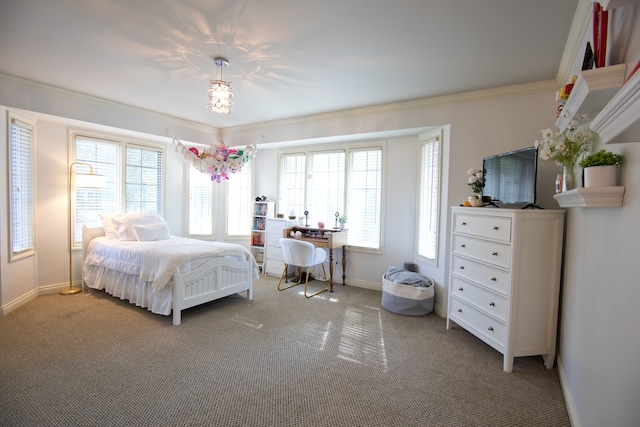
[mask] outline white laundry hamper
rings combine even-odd
[[[416,273],[403,270],[405,276],[413,276],[413,282],[419,282],[422,286],[417,286],[413,284],[399,283],[395,282],[389,272],[382,276],[382,307],[389,311],[400,315],[411,316],[421,316],[429,314],[433,311],[434,296],[434,287],[433,282],[429,279]]]

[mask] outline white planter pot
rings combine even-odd
[[[584,186],[588,188],[591,187],[609,187],[616,186],[617,167],[613,165],[606,166],[595,166],[584,168]]]

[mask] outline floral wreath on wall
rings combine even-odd
[[[255,156],[256,150],[256,145],[248,145],[243,149],[237,149],[228,147],[222,141],[215,145],[201,151],[194,147],[187,147],[177,138],[173,137],[173,143],[182,150],[185,160],[189,161],[197,170],[211,176],[211,181],[219,183],[223,180],[228,180],[230,174],[241,171],[243,165],[249,162],[250,159]]]

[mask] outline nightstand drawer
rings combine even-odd
[[[508,269],[511,264],[511,248],[509,245],[483,240],[462,235],[453,235],[453,245],[452,250],[454,253],[477,259],[489,263]]]
[[[483,313],[455,297],[451,298],[450,316],[454,321],[459,320],[464,323],[465,328],[471,328],[467,330],[476,331],[475,335],[479,334],[487,338],[497,344],[504,347],[506,340],[506,325],[495,319]]]
[[[505,295],[509,295],[510,279],[510,272],[465,258],[453,254],[451,272],[456,275],[478,283]]]
[[[451,288],[450,292],[457,297],[502,320],[507,321],[508,301],[505,296],[501,296],[455,276],[451,276],[451,280],[450,284]]]
[[[454,227],[453,232],[462,233],[484,238],[507,242],[511,242],[511,218],[494,216],[479,216],[459,213],[455,215]]]

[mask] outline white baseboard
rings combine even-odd
[[[43,295],[56,294],[69,285],[68,282],[64,284],[55,284],[43,286],[30,291],[14,300],[0,307],[0,315],[3,316],[18,308],[39,296]],[[80,287],[81,284],[79,280],[78,283],[73,283],[72,286]]]
[[[563,393],[568,414],[572,427],[580,427],[581,425],[575,407],[574,400],[572,396],[570,388],[569,388],[561,357],[558,355],[556,359],[557,366],[561,387]]]
[[[39,289],[35,289],[30,291],[16,299],[0,307],[0,312],[2,316],[9,314],[10,312],[35,299],[39,294]]]

